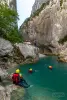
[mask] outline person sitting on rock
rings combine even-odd
[[[15,71],[17,72],[12,75],[13,84],[14,84],[18,85],[20,81],[20,74],[19,76],[20,70],[18,69]]]

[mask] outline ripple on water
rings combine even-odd
[[[57,62],[55,57],[46,57],[48,58],[40,59],[40,61],[35,64],[27,65],[20,67],[20,68],[22,72],[25,77],[25,78],[28,82],[28,83],[32,85],[27,89],[27,91],[26,95],[24,99],[25,100],[67,100],[67,64],[65,63],[61,63]],[[29,67],[33,68],[35,71],[33,74],[29,74],[28,71]],[[48,69],[48,66],[51,65],[53,66],[53,70],[52,71]]]

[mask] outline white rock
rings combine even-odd
[[[47,56],[44,55],[39,53],[39,58],[43,58]]]
[[[34,58],[38,57],[38,48],[32,45],[27,43],[22,43],[24,44],[20,43],[15,45],[19,48],[19,49],[21,53],[24,57],[24,58],[29,57],[33,57]]]

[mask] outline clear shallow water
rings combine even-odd
[[[39,60],[37,63],[33,64],[27,64],[20,66],[19,67],[24,77],[27,82],[27,83],[31,85],[27,90],[26,88],[26,94],[24,100],[67,100],[67,63],[61,63],[56,61],[57,57],[46,57],[44,58]],[[29,74],[28,71],[29,68],[34,68],[32,69],[36,71],[32,74]],[[49,70],[48,67],[49,66],[51,66],[49,65],[53,66],[53,70]]]

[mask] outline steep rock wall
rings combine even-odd
[[[35,0],[35,2],[32,8],[32,14],[38,9],[39,9],[42,4],[48,2],[46,1],[51,1],[49,0]]]
[[[43,46],[47,46],[53,53],[59,53],[60,49],[61,45],[60,47],[59,40],[63,38],[65,38],[63,37],[67,35],[67,1],[57,0],[52,0],[54,1],[50,1],[49,5],[46,6],[45,9],[42,10],[39,14],[39,15],[32,18],[21,26],[20,29],[21,33],[25,40],[28,39],[29,41],[29,39],[33,42],[37,42],[35,43]]]

